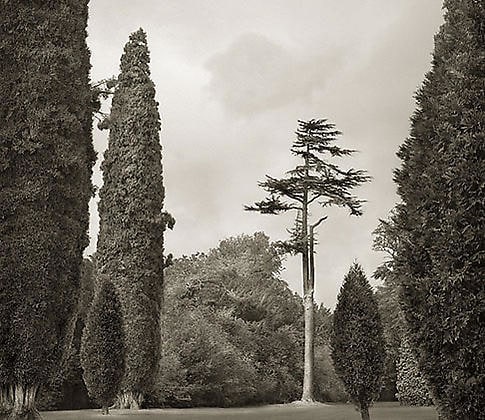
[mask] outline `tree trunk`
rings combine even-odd
[[[304,341],[304,372],[302,396],[301,400],[304,402],[314,402],[313,389],[314,346],[314,322],[313,299],[313,287],[310,282],[309,261],[308,215],[308,194],[305,189],[302,216],[302,233],[304,241],[304,246],[302,252],[302,263],[304,306]]]
[[[307,402],[314,402],[313,389],[314,354],[314,320],[313,289],[309,289],[304,296],[304,315],[305,327],[304,334],[305,332],[304,366],[304,373],[303,388],[302,401]]]
[[[12,406],[11,418],[16,419],[28,420],[39,419],[40,415],[36,409],[35,405],[35,401],[38,389],[38,385],[23,385],[17,384],[11,387],[10,394],[10,398]]]
[[[119,394],[117,398],[116,407],[122,409],[126,409],[139,410],[141,405],[143,402],[143,394],[130,391],[126,391]]]
[[[365,403],[360,403],[360,407],[361,419],[364,420],[370,420],[369,409],[369,404]]]
[[[12,386],[10,386],[5,385],[0,388],[0,418],[4,418],[7,417],[10,412],[12,408],[11,387]]]
[[[6,406],[10,404],[11,400],[10,396],[9,387],[5,385],[0,388],[0,406]]]

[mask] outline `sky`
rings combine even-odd
[[[97,81],[119,73],[119,60],[130,33],[142,27],[147,33],[151,59],[151,74],[156,87],[162,123],[161,137],[166,194],[165,207],[176,219],[175,229],[165,234],[166,250],[176,257],[210,250],[227,237],[263,231],[273,240],[285,240],[295,214],[272,216],[243,211],[243,206],[261,200],[266,194],[257,184],[267,176],[281,177],[296,164],[289,151],[299,119],[326,118],[344,133],[338,140],[340,146],[358,150],[356,154],[340,163],[345,168],[365,169],[374,179],[354,192],[365,201],[363,217],[350,216],[345,209],[314,209],[314,220],[326,214],[329,218],[318,228],[315,300],[332,309],[344,277],[353,261],[360,262],[373,286],[379,284],[370,276],[386,256],[372,250],[372,232],[398,200],[392,178],[394,169],[400,165],[395,153],[409,133],[410,117],[415,107],[414,96],[431,64],[434,37],[443,19],[441,0],[137,0],[91,0],[88,36],[92,64],[91,79]],[[298,256],[285,259],[282,277],[293,290],[301,294],[301,266]],[[102,186],[102,176],[99,165],[107,145],[108,132],[95,129],[94,140],[99,159],[94,170],[94,184]],[[98,223],[95,198],[91,201],[90,242],[86,254],[95,252]]]

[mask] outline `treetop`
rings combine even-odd
[[[131,34],[127,43],[124,48],[124,54],[122,55],[120,68],[121,72],[119,80],[121,82],[125,82],[129,80],[138,81],[144,81],[150,77],[150,72],[149,65],[150,59],[146,34],[142,28]]]
[[[303,210],[304,205],[308,206],[316,202],[322,207],[334,205],[348,208],[351,215],[362,215],[361,205],[364,201],[351,194],[352,189],[370,180],[365,171],[353,169],[343,170],[329,160],[333,158],[351,155],[355,151],[348,149],[344,149],[332,144],[341,133],[335,129],[335,125],[328,122],[324,119],[314,119],[307,121],[299,120],[295,140],[291,148],[291,153],[301,158],[303,162],[287,172],[284,178],[275,178],[267,175],[265,180],[258,185],[270,194],[267,198],[250,206],[245,206],[246,211],[258,211],[264,214],[276,214],[290,210]]]

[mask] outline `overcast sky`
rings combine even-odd
[[[372,251],[372,233],[380,218],[385,218],[397,199],[391,173],[399,163],[394,154],[409,132],[409,119],[414,107],[413,95],[430,66],[434,36],[443,20],[440,0],[130,0],[90,0],[89,41],[92,57],[92,81],[118,74],[120,56],[130,33],[141,27],[147,32],[151,58],[152,77],[156,86],[163,128],[161,136],[166,192],[166,208],[177,220],[175,229],[166,233],[166,250],[176,256],[211,249],[226,237],[263,231],[273,240],[286,239],[286,228],[292,226],[294,215],[268,216],[243,211],[243,205],[262,199],[265,193],[256,185],[267,174],[280,177],[295,164],[289,152],[298,119],[326,118],[343,132],[340,144],[360,151],[344,164],[369,171],[374,180],[356,192],[367,201],[362,218],[350,217],[344,209],[328,211],[329,219],[320,226],[316,260],[316,301],[332,308],[344,276],[353,260],[360,261],[369,278],[384,256]],[[293,290],[301,293],[300,259],[288,258],[282,275]],[[95,251],[98,219],[94,200],[91,206],[91,243],[86,253]],[[107,145],[107,132],[95,131],[94,138],[99,161]],[[103,182],[97,162],[93,181],[99,186]],[[325,213],[314,211],[315,217]]]

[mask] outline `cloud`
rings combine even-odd
[[[313,56],[302,56],[297,52],[276,43],[261,34],[247,33],[237,38],[225,51],[211,56],[205,67],[210,71],[211,77],[209,88],[214,97],[218,99],[228,110],[237,114],[250,115],[277,108],[299,101],[310,99],[313,93],[323,88],[340,63],[339,57],[335,54],[321,54]]]
[[[409,0],[402,2],[339,0],[306,0],[304,6],[298,0],[247,0],[243,2],[182,0],[145,0],[142,7],[129,0],[92,2],[89,28],[94,80],[118,73],[119,56],[130,32],[141,26],[148,32],[152,74],[157,90],[163,125],[162,140],[167,209],[178,219],[174,230],[166,233],[166,250],[177,256],[206,250],[228,236],[264,230],[273,240],[287,239],[286,228],[293,226],[293,214],[271,217],[242,211],[243,205],[262,199],[265,193],[256,184],[268,174],[278,177],[295,165],[289,152],[297,119],[326,117],[342,131],[341,145],[361,151],[341,164],[369,170],[374,180],[355,193],[367,201],[363,217],[352,218],[341,208],[330,213],[328,222],[320,226],[316,262],[317,287],[316,300],[332,307],[343,278],[354,258],[359,260],[369,276],[383,258],[371,250],[372,231],[397,200],[391,169],[399,165],[394,152],[408,134],[409,118],[415,106],[412,96],[430,65],[433,37],[442,19],[441,0]],[[294,290],[301,291],[300,257],[287,259],[282,276]],[[98,219],[93,202],[91,209],[91,253],[95,248]],[[105,132],[94,137],[101,159],[107,140]],[[95,170],[95,182],[101,183],[98,166]]]

